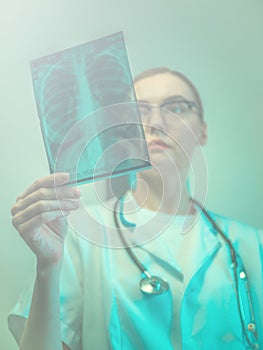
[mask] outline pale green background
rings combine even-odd
[[[133,75],[151,66],[167,66],[180,70],[190,77],[199,88],[204,101],[206,117],[209,124],[209,140],[206,150],[209,171],[208,208],[258,227],[262,227],[262,220],[263,168],[262,164],[263,132],[263,39],[263,0],[199,0],[172,0],[152,1],[146,0],[78,1],[35,0],[13,1],[1,5],[1,55],[0,59],[1,75],[0,83],[1,93],[1,218],[1,250],[0,349],[13,350],[17,348],[7,329],[6,322],[7,311],[17,298],[20,290],[25,286],[28,274],[34,264],[34,258],[11,226],[9,211],[17,195],[38,177],[48,173],[48,168],[34,103],[29,64],[29,60],[115,32],[124,30]]]

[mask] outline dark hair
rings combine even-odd
[[[204,113],[203,106],[199,93],[197,89],[194,85],[186,76],[179,72],[174,70],[172,70],[166,67],[155,67],[157,68],[152,68],[145,71],[136,76],[134,80],[134,83],[145,78],[159,74],[168,73],[176,76],[182,79],[185,83],[189,85],[193,91],[198,103],[201,112],[200,116],[202,120],[203,118]]]

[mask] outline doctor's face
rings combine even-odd
[[[206,123],[202,120],[200,108],[197,98],[192,87],[187,84],[183,79],[168,72],[169,73],[160,73],[138,80],[135,84],[135,89],[137,98],[139,105],[151,162],[159,166],[162,164],[167,167],[169,163],[173,163],[180,167],[189,167],[189,162],[196,146],[205,144],[206,140]]]

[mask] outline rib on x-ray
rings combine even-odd
[[[150,164],[148,152],[138,109],[123,36],[121,32],[85,44],[46,56],[31,62],[32,77],[37,109],[41,124],[41,128],[51,173],[61,171],[70,173],[70,182],[84,183],[125,174],[149,168]]]

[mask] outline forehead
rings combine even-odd
[[[181,96],[188,100],[195,101],[197,102],[195,94],[191,87],[181,78],[170,73],[161,73],[138,80],[134,85],[137,98],[140,101],[145,101],[150,102],[156,104],[160,104],[166,99],[173,96]]]

